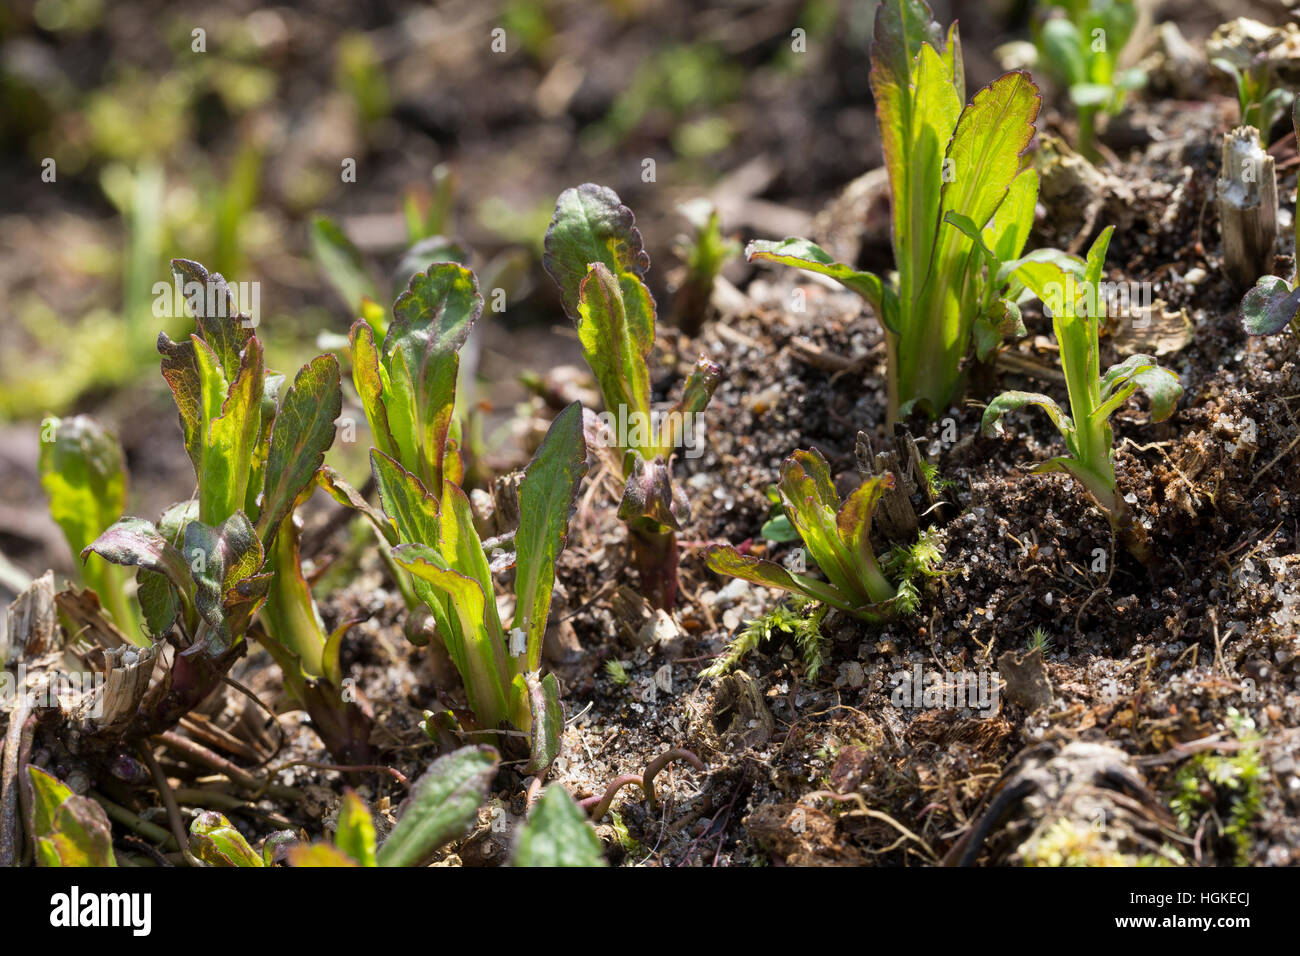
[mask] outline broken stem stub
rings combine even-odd
[[[1273,157],[1261,146],[1258,129],[1243,125],[1224,135],[1220,178],[1216,183],[1225,272],[1240,289],[1251,288],[1258,277],[1271,273],[1277,232],[1277,188]]]

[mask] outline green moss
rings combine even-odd
[[[1201,753],[1189,760],[1174,775],[1175,792],[1169,805],[1184,830],[1192,831],[1206,813],[1215,814],[1221,834],[1234,844],[1236,865],[1248,865],[1253,842],[1251,830],[1262,811],[1260,782],[1266,772],[1256,746],[1245,746],[1233,753]],[[1248,745],[1259,740],[1253,719],[1229,707],[1227,718],[1237,740]]]

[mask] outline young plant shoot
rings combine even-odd
[[[114,564],[137,567],[138,598],[147,632],[156,639],[170,638],[178,648],[175,663],[153,704],[155,725],[164,730],[208,695],[244,649],[243,640],[260,611],[265,611],[261,636],[285,670],[286,684],[311,711],[328,747],[338,756],[362,753],[369,724],[336,689],[308,695],[313,683],[331,677],[326,662],[337,659],[337,645],[328,653],[297,559],[296,533],[292,526],[294,506],[311,490],[333,438],[341,403],[338,362],[332,355],[320,355],[301,368],[286,391],[283,377],[264,368],[262,346],[248,318],[238,313],[224,278],[194,262],[177,259],[171,266],[185,284],[186,298],[198,326],[195,333],[177,343],[159,334],[162,371],[177,404],[183,436],[198,481],[195,498],[169,507],[157,525],[137,517],[121,517],[83,550],[83,559],[94,553]],[[334,724],[356,729],[361,739],[335,739],[327,731]]]
[[[657,608],[672,609],[677,591],[677,533],[688,508],[671,479],[670,463],[677,447],[703,437],[699,419],[720,380],[720,368],[701,355],[684,386],[682,399],[666,413],[652,412],[647,358],[655,342],[656,305],[643,280],[650,264],[632,213],[612,190],[591,183],[561,193],[545,239],[544,267],[559,287],[564,310],[576,326],[583,354],[599,385],[610,427],[597,431],[596,443],[612,447],[626,484],[618,515],[627,524],[633,558],[638,569],[643,593]]]
[[[827,578],[826,582],[768,560],[747,555],[728,545],[713,545],[706,549],[705,562],[712,571],[809,598],[868,620],[879,620],[897,594],[882,570],[870,541],[871,518],[884,492],[894,485],[891,473],[870,478],[853,491],[842,504],[835,489],[826,460],[814,449],[797,451],[783,462],[778,488],[784,512],[814,562]]]
[[[1085,261],[1076,259],[1073,268],[1054,262],[1027,262],[1019,268],[1018,275],[1050,311],[1068,391],[1070,414],[1066,414],[1049,395],[1019,391],[1004,392],[988,405],[981,427],[986,435],[1002,434],[1001,418],[1008,412],[1030,404],[1043,408],[1064,439],[1069,455],[1050,459],[1036,467],[1037,472],[1065,471],[1079,481],[1100,505],[1132,554],[1145,564],[1152,560],[1143,535],[1129,518],[1125,502],[1118,490],[1114,466],[1110,417],[1138,391],[1145,391],[1151,403],[1151,421],[1158,422],[1170,417],[1183,391],[1177,376],[1148,355],[1135,355],[1101,373],[1099,334],[1106,306],[1101,289],[1104,261],[1114,227],[1107,227],[1091,246]]]
[[[963,362],[973,350],[976,361],[987,362],[1007,335],[1025,334],[1018,306],[1024,290],[1013,274],[1033,224],[1039,181],[1035,170],[1023,166],[1022,155],[1033,138],[1040,101],[1038,89],[1026,72],[1005,73],[966,103],[960,42],[955,22],[945,37],[923,0],[901,0],[878,7],[870,73],[891,193],[892,239],[897,278],[889,281],[835,261],[824,250],[805,239],[751,242],[747,258],[779,263],[827,275],[865,298],[883,324],[888,348],[888,418],[891,423],[919,406],[933,418],[962,396]]]
[[[1114,115],[1122,109],[1128,93],[1146,85],[1146,74],[1139,68],[1120,69],[1118,65],[1121,53],[1136,25],[1137,11],[1134,0],[1060,0],[1051,7],[1036,34],[1039,64],[1065,89],[1078,117],[1077,150],[1089,159],[1096,159],[1095,137],[1097,116],[1102,113]]]
[[[49,497],[51,515],[62,531],[74,555],[79,554],[126,510],[126,478],[122,445],[94,419],[82,415],[70,418],[47,418],[42,424],[39,466],[42,484]],[[127,598],[127,570],[92,554],[84,563],[81,574],[84,584],[94,591],[120,630],[137,646],[147,647],[152,643],[142,629],[138,607]]]
[[[508,725],[529,735],[531,773],[545,769],[557,755],[563,719],[556,676],[540,674],[542,640],[546,629],[557,559],[565,544],[570,513],[587,464],[581,405],[574,403],[558,414],[520,483],[520,525],[515,535],[516,553],[499,564],[500,570],[514,564],[516,609],[512,628],[507,633],[497,606],[492,574],[467,496],[459,485],[463,469],[452,431],[460,348],[484,305],[473,273],[457,263],[439,262],[411,278],[408,290],[396,300],[392,324],[379,347],[369,326],[362,320],[352,328],[354,379],[376,442],[371,457],[373,470],[396,563],[410,573],[416,593],[429,609],[444,643],[463,680],[479,729],[494,734]]]

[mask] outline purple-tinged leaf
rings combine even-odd
[[[92,799],[76,794],[56,778],[34,766],[28,765],[31,800],[31,827],[36,840],[36,863],[43,867],[116,867],[111,830],[106,813],[100,805]]]
[[[1300,317],[1300,285],[1293,292],[1283,279],[1273,276],[1264,276],[1259,279],[1256,284],[1241,301],[1240,312],[1242,325],[1248,335],[1259,336],[1276,334]]]
[[[651,265],[632,212],[612,189],[588,183],[564,191],[559,197],[545,238],[544,267],[559,287],[564,310],[572,321],[579,321],[580,286],[595,262],[601,264],[621,282],[626,275],[643,280]]]
[[[689,506],[684,496],[673,483],[668,465],[661,457],[648,461],[638,454],[634,458],[632,473],[627,480],[618,512],[619,519],[627,523],[649,521],[662,530],[680,531],[681,520],[688,512]]]
[[[106,530],[80,554],[83,560],[92,552],[115,564],[138,567],[164,575],[176,587],[187,594],[194,588],[189,568],[182,553],[165,539],[151,523],[141,518],[127,516],[121,518]]]
[[[283,400],[273,423],[265,473],[262,507],[257,526],[259,536],[266,547],[286,516],[290,514],[298,498],[311,484],[334,438],[334,423],[341,413],[340,373],[337,359],[332,355],[320,355],[301,368]]]
[[[185,554],[189,561],[189,569],[195,583],[195,610],[213,628],[224,634],[227,602],[240,603],[246,596],[240,593],[230,594],[238,584],[256,575],[261,568],[264,560],[262,547],[254,528],[242,511],[237,511],[216,528],[199,521],[190,522],[185,528]]]
[[[544,774],[560,753],[565,714],[559,696],[559,683],[553,672],[542,677],[535,669],[523,674],[517,674],[514,679],[514,693],[525,700],[528,714],[527,722],[529,737],[530,757],[522,772],[531,774]]]
[[[384,395],[389,428],[401,453],[399,457],[405,467],[414,471],[436,497],[440,497],[454,404],[459,363],[458,349],[463,345],[484,304],[473,273],[456,263],[432,263],[426,272],[414,274],[407,289],[394,303],[394,317],[382,346],[382,359],[389,377]]]
[[[323,464],[316,474],[316,482],[336,502],[342,506],[358,512],[366,517],[391,546],[398,543],[396,531],[385,515],[373,506],[333,468]]]
[[[245,348],[254,337],[249,316],[239,314],[228,284],[220,273],[209,273],[200,263],[183,259],[173,259],[171,263],[172,271],[183,281],[182,296],[196,322],[199,336],[218,356],[227,379],[232,379],[237,375]]]

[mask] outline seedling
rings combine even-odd
[[[738,242],[722,235],[718,211],[709,201],[700,199],[681,204],[677,209],[691,226],[691,234],[680,237],[673,250],[685,263],[685,274],[675,292],[672,309],[674,324],[689,336],[697,334],[706,316],[715,281],[723,266],[742,252]]]
[[[379,847],[370,811],[354,792],[347,791],[340,809],[333,843],[299,844],[288,849],[288,861],[295,867],[408,867],[424,865],[447,843],[465,836],[472,827],[499,766],[498,753],[489,746],[466,747],[439,758],[415,784],[410,797],[400,808],[396,827]],[[599,838],[581,810],[561,785],[548,786],[517,836],[512,862],[514,866],[605,866]]]
[[[1122,51],[1134,29],[1138,15],[1133,0],[1062,0],[1050,9],[1035,38],[1041,65],[1065,88],[1078,116],[1077,150],[1090,159],[1096,159],[1095,138],[1096,117],[1102,113],[1114,115],[1122,109],[1128,93],[1146,85],[1146,74],[1139,68],[1120,69],[1118,65]]]
[[[500,570],[515,564],[516,619],[507,634],[496,603],[492,572],[468,499],[459,484],[464,471],[452,429],[460,348],[484,304],[473,273],[456,263],[441,262],[414,276],[394,306],[394,318],[380,347],[369,325],[361,320],[352,329],[354,380],[376,442],[370,458],[386,519],[380,520],[395,562],[411,574],[415,591],[431,612],[444,643],[465,684],[469,702],[481,730],[494,734],[508,724],[529,736],[532,770],[545,769],[557,754],[563,717],[555,675],[540,675],[541,652],[555,576],[555,563],[565,544],[569,516],[587,464],[581,405],[573,403],[556,417],[519,486],[520,525],[514,537],[516,552],[499,561]]]
[[[1113,457],[1113,433],[1108,419],[1139,390],[1150,398],[1152,422],[1168,419],[1183,391],[1176,374],[1145,355],[1134,355],[1101,374],[1099,333],[1106,309],[1100,286],[1105,256],[1114,227],[1107,227],[1092,245],[1085,261],[1072,257],[1075,265],[1066,267],[1054,262],[1033,262],[1022,265],[1017,273],[1050,310],[1068,390],[1071,414],[1067,416],[1049,395],[1019,391],[1005,392],[990,403],[983,416],[982,429],[986,435],[1001,434],[1001,418],[1008,412],[1031,404],[1043,408],[1064,439],[1069,455],[1050,459],[1035,468],[1037,472],[1064,471],[1075,477],[1100,505],[1133,554],[1145,563],[1150,559],[1143,541],[1127,519],[1126,505],[1117,488]]]
[[[783,463],[778,487],[787,519],[800,536],[808,554],[829,580],[821,581],[800,570],[791,570],[773,561],[747,555],[728,545],[709,545],[704,559],[712,571],[788,592],[843,610],[866,620],[877,620],[887,611],[897,595],[895,588],[885,577],[869,539],[872,515],[884,492],[894,484],[892,474],[874,476],[855,489],[842,504],[835,489],[826,460],[814,449],[796,452]]]
[[[703,435],[696,420],[706,407],[721,376],[720,368],[702,355],[684,386],[682,399],[666,413],[653,413],[650,402],[650,375],[646,360],[655,342],[656,305],[643,280],[650,264],[632,213],[612,190],[589,183],[561,193],[545,241],[544,266],[559,287],[564,310],[576,326],[583,353],[597,380],[611,427],[596,440],[612,447],[626,484],[618,515],[626,524],[643,592],[656,608],[671,609],[676,599],[678,557],[675,537],[688,506],[672,482],[670,464],[677,447]]]
[[[117,438],[88,416],[77,416],[72,418],[48,418],[43,422],[39,464],[42,484],[50,498],[51,515],[62,530],[73,554],[79,554],[126,510],[126,480],[123,452]],[[119,628],[133,643],[146,648],[152,643],[142,630],[138,608],[127,598],[128,571],[93,555],[86,560],[81,572],[82,581],[97,594]]]
[[[1262,137],[1266,140],[1272,127],[1294,103],[1294,93],[1282,87],[1272,85],[1274,79],[1266,53],[1252,58],[1249,63],[1241,67],[1224,57],[1213,58],[1209,64],[1233,80],[1239,103],[1239,126],[1250,126],[1260,131]]]
[[[309,231],[310,247],[322,277],[329,282],[351,316],[365,316],[381,335],[387,330],[383,309],[377,305],[379,293],[360,252],[347,236],[338,222],[323,214],[317,214],[312,220]]]
[[[176,642],[179,652],[169,676],[172,685],[152,719],[164,729],[208,695],[243,650],[242,640],[272,590],[288,603],[284,574],[300,574],[295,561],[275,558],[277,541],[297,502],[312,486],[332,439],[341,404],[337,359],[322,354],[303,367],[281,397],[284,377],[264,368],[262,346],[246,316],[239,315],[224,279],[192,261],[173,260],[173,270],[184,280],[186,297],[198,330],[179,343],[159,335],[163,374],[177,404],[184,441],[198,481],[195,499],[171,506],[156,525],[138,517],[122,517],[82,551],[83,560],[93,553],[115,564],[138,567],[138,598],[148,634]],[[294,658],[310,670],[321,657],[304,638],[270,626],[267,635],[281,661]],[[337,694],[325,694],[330,706],[344,712],[351,706]],[[292,687],[298,677],[291,667],[285,677]]]
[[[834,261],[823,249],[804,239],[751,242],[747,258],[775,262],[827,275],[868,300],[884,327],[887,344],[889,423],[919,406],[934,417],[962,395],[962,362],[973,349],[976,361],[988,361],[1006,335],[1024,334],[1018,304],[1025,292],[1014,274],[1033,223],[1039,181],[1035,170],[1022,167],[1022,154],[1032,139],[1041,99],[1028,73],[1008,72],[983,89],[965,107],[965,82],[956,23],[948,30],[947,41],[922,0],[903,0],[878,7],[871,57],[871,81],[891,189],[892,237],[897,276],[892,282]],[[1035,256],[1061,255],[1046,249]]]

